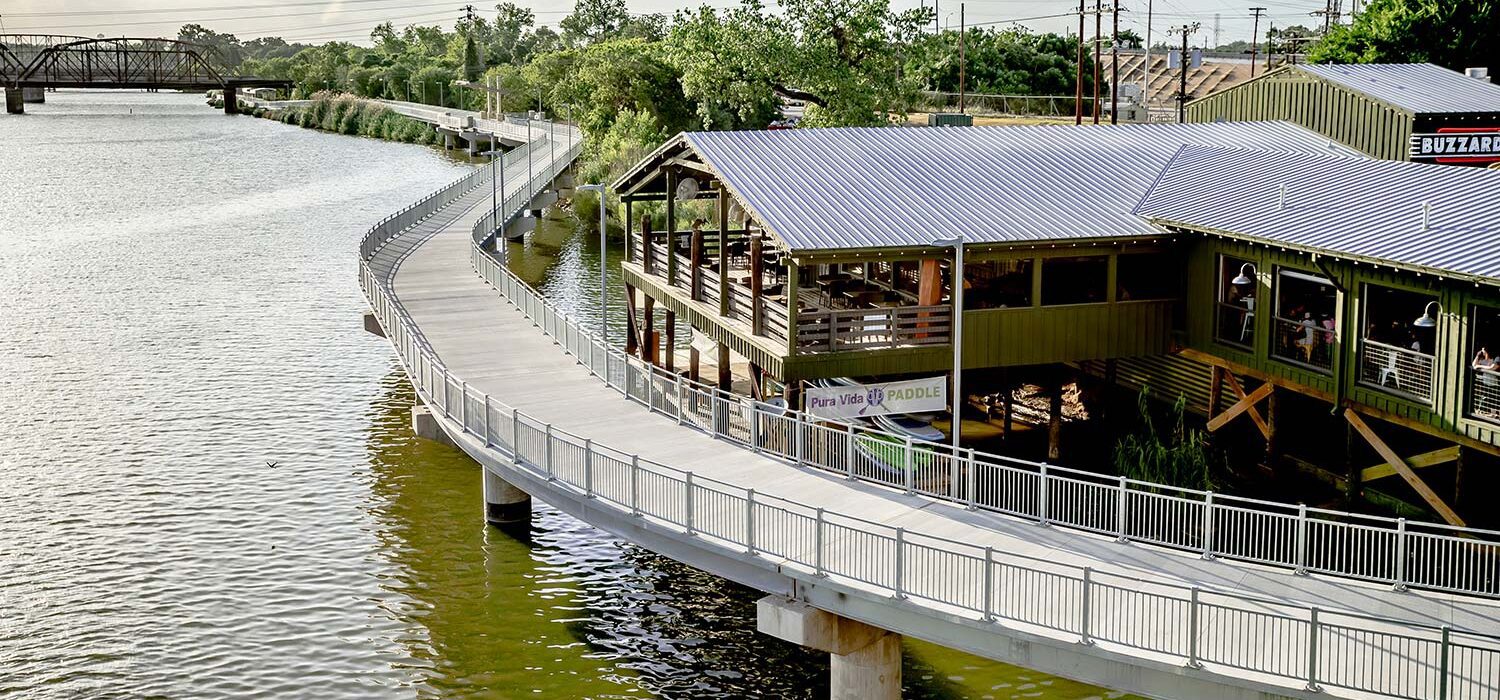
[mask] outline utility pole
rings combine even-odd
[[[1185,123],[1185,104],[1187,100],[1187,77],[1190,60],[1188,54],[1188,43],[1190,35],[1197,32],[1201,24],[1195,23],[1182,25],[1179,30],[1173,30],[1173,33],[1181,33],[1182,37],[1180,60],[1180,88],[1177,96],[1178,106],[1178,123]]]
[[[1250,68],[1250,77],[1254,78],[1258,46],[1258,26],[1259,20],[1267,8],[1263,7],[1253,7],[1249,10],[1253,13],[1254,21],[1254,28],[1252,32],[1252,46]]]
[[[1112,16],[1113,25],[1112,30],[1111,58],[1112,62],[1111,77],[1111,124],[1117,124],[1119,103],[1118,96],[1119,74],[1119,19],[1120,7],[1119,0],[1115,0]]]
[[[1213,43],[1215,49],[1222,45],[1221,14],[1219,13],[1214,13]]]
[[[1095,0],[1095,20],[1093,93],[1092,115],[1095,126],[1100,123],[1100,102],[1101,90],[1100,81],[1102,42],[1102,0]]]
[[[965,114],[965,38],[966,32],[965,3],[960,3],[960,10],[959,60],[959,96],[958,105],[960,114]]]
[[[1084,58],[1084,49],[1083,42],[1085,9],[1084,0],[1079,0],[1078,12],[1079,22],[1078,27],[1075,80],[1075,125],[1082,125],[1082,109],[1083,91],[1082,80],[1083,76],[1082,65]]]
[[[1272,58],[1274,51],[1274,45],[1273,40],[1275,32],[1274,23],[1271,23],[1268,28],[1267,37],[1267,49],[1265,63],[1265,72],[1271,69]]]
[[[1151,58],[1152,22],[1154,11],[1154,0],[1148,0],[1146,31],[1144,42],[1145,51],[1142,69],[1142,98],[1143,106],[1147,111],[1149,120],[1149,112],[1151,101],[1150,91],[1151,73]]]

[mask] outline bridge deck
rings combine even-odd
[[[1386,617],[1426,625],[1444,625],[1491,634],[1500,632],[1500,606],[1491,601],[1434,593],[1399,593],[1382,586],[1339,579],[1302,576],[1252,564],[1204,560],[1187,554],[1139,545],[1122,545],[1105,538],[980,512],[788,464],[712,438],[623,398],[563,352],[501,294],[476,275],[470,266],[471,228],[483,214],[490,194],[481,186],[382,249],[370,263],[377,274],[392,275],[395,295],[451,373],[480,390],[554,426],[619,450],[771,496],[922,533],[994,548],[999,555],[1020,555],[1064,566],[1090,567],[1097,582],[1138,590],[1160,585],[1201,587],[1207,601],[1216,591],[1265,598],[1264,610],[1278,610],[1278,603],[1320,607],[1327,616],[1342,612]],[[1146,615],[1093,623],[1100,626],[1129,627],[1145,647],[1155,638],[1168,645],[1181,634],[1180,624],[1168,615]],[[1300,660],[1307,652],[1300,642],[1269,634],[1243,636],[1237,644],[1266,646],[1265,655]],[[829,561],[852,564],[869,553],[852,539],[827,543]],[[1068,611],[1077,601],[1035,601],[1032,606]],[[525,165],[511,166],[510,182],[524,180]],[[1119,651],[1146,659],[1153,654],[1120,646]],[[1225,672],[1272,683],[1258,674],[1220,669]],[[1367,697],[1354,691],[1329,690],[1336,697]],[[544,148],[534,155],[539,169],[550,155]],[[1493,697],[1482,680],[1474,697]],[[1033,630],[1065,639],[1068,635],[1038,628]]]

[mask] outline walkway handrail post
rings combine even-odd
[[[996,618],[993,611],[994,589],[994,548],[986,545],[984,553],[984,563],[983,590],[984,600],[982,606],[983,619],[987,622],[994,622]]]
[[[1408,543],[1406,518],[1398,518],[1397,523],[1395,560],[1393,564],[1393,588],[1398,591],[1403,591],[1407,589],[1406,580],[1407,548]]]
[[[903,472],[904,490],[909,495],[914,494],[914,450],[912,436],[904,436],[904,450],[905,458]]]
[[[747,489],[746,502],[746,538],[747,546],[746,553],[752,556],[756,555],[755,536],[755,520],[754,516],[755,504],[755,490],[752,488]]]
[[[1082,589],[1081,594],[1081,618],[1080,627],[1081,643],[1085,645],[1091,645],[1090,626],[1092,591],[1092,567],[1084,567],[1081,582]]]
[[[491,446],[490,409],[490,396],[487,394],[482,394],[483,401],[482,406],[483,418],[482,418],[484,445],[487,448]]]
[[[1310,609],[1307,667],[1307,678],[1306,689],[1313,692],[1317,692],[1321,689],[1317,682],[1317,672],[1319,648],[1318,649],[1320,627],[1319,620],[1319,610],[1316,606]]]
[[[520,441],[519,428],[520,430],[520,413],[518,409],[512,408],[512,443],[511,447],[512,455],[512,466],[519,469],[521,464]]]
[[[467,381],[461,381],[461,388],[460,415],[461,433],[466,433],[470,432],[468,426],[468,413],[467,408],[468,386]]]
[[[1306,575],[1308,571],[1307,565],[1308,535],[1307,505],[1299,503],[1297,518],[1295,575]]]
[[[1199,658],[1199,635],[1200,603],[1200,590],[1198,586],[1193,586],[1190,591],[1189,606],[1188,641],[1189,652],[1187,665],[1192,668],[1201,668],[1202,664]]]
[[[804,430],[805,422],[804,417],[799,416],[794,425],[794,437],[795,441],[794,452],[794,457],[796,466],[800,467],[804,466],[803,446],[804,440]]]
[[[752,400],[749,405],[750,407],[749,424],[750,445],[752,453],[759,455],[761,442],[760,435],[760,418],[758,405],[757,401]]]
[[[1049,487],[1048,464],[1044,462],[1040,466],[1039,474],[1038,505],[1038,514],[1039,524],[1045,527],[1049,525]]]
[[[585,497],[589,499],[595,498],[595,494],[593,485],[594,481],[593,456],[594,452],[592,439],[586,437],[584,447],[584,475]]]
[[[855,426],[851,423],[846,425],[847,430],[846,437],[846,466],[845,464],[846,477],[851,480],[855,479],[854,472],[854,467],[856,447],[855,438]]]
[[[630,497],[631,515],[637,517],[641,517],[642,513],[639,507],[639,454],[632,454],[630,465]]]
[[[1213,548],[1214,530],[1214,524],[1213,491],[1207,491],[1205,495],[1202,517],[1202,558],[1206,560],[1214,558]]]
[[[685,519],[686,535],[693,536],[696,534],[694,526],[694,499],[693,495],[694,485],[694,473],[690,471],[685,474]]]
[[[1438,700],[1448,700],[1450,689],[1450,679],[1451,627],[1444,624],[1441,628],[1440,648],[1439,683]]]
[[[1128,477],[1122,474],[1118,478],[1118,482],[1116,498],[1117,516],[1117,536],[1116,541],[1120,543],[1127,543],[1129,539],[1127,533],[1127,513],[1128,485]]]
[[[815,513],[814,538],[814,570],[816,576],[827,576],[824,566],[824,551],[825,535],[824,531],[825,515],[823,507],[817,507]]]
[[[547,423],[544,428],[544,453],[545,471],[548,482],[556,480],[553,456],[554,451],[553,444],[553,424]]]
[[[683,425],[684,417],[684,388],[681,373],[675,374],[676,406],[676,419],[679,426]]]
[[[894,584],[895,598],[900,599],[907,598],[904,589],[905,527],[897,527],[895,535],[894,578]]]
[[[968,449],[968,457],[966,463],[966,474],[967,510],[972,511],[977,511],[977,499],[976,495],[977,485],[977,480],[975,451],[972,447]]]

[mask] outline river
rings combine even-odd
[[[466,165],[427,148],[325,134],[247,117],[227,118],[188,95],[62,91],[22,116],[0,116],[0,358],[0,687],[0,697],[521,697],[564,698],[827,697],[825,657],[754,633],[755,593],[631,546],[537,502],[530,537],[515,537],[483,526],[479,471],[461,452],[412,438],[407,418],[413,397],[386,342],[361,332],[355,244],[362,232],[381,217],[458,176]],[[906,697],[1078,700],[1115,694],[909,640],[906,652]],[[558,249],[532,245],[513,257],[542,289],[596,315],[597,243],[590,235],[567,235]]]

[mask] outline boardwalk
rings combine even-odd
[[[490,187],[483,181],[379,250],[368,263],[372,280],[388,286],[420,338],[408,339],[438,358],[450,376],[465,383],[461,423],[446,424],[466,450],[519,486],[537,479],[509,468],[511,406],[533,425],[571,436],[556,443],[601,456],[569,459],[546,448],[547,460],[531,460],[527,430],[520,431],[523,457],[559,480],[527,489],[546,501],[565,501],[597,494],[607,503],[640,505],[658,532],[642,544],[668,541],[678,528],[697,532],[686,547],[710,550],[715,559],[746,559],[749,570],[726,566],[714,572],[778,593],[798,592],[823,607],[899,632],[957,646],[983,655],[1126,690],[1168,697],[1233,697],[1308,696],[1309,675],[1322,687],[1321,697],[1500,698],[1500,659],[1493,641],[1456,633],[1445,645],[1439,626],[1492,635],[1500,632],[1500,604],[1448,594],[1395,592],[1386,586],[1306,576],[1255,565],[1217,561],[990,514],[798,466],[729,444],[623,397],[558,345],[471,267],[472,229],[488,211]],[[621,509],[595,504],[599,524],[617,532]],[[532,169],[544,171],[554,153],[546,147],[529,152]],[[525,159],[507,164],[507,181],[525,181]],[[662,468],[623,469],[631,457]]]

